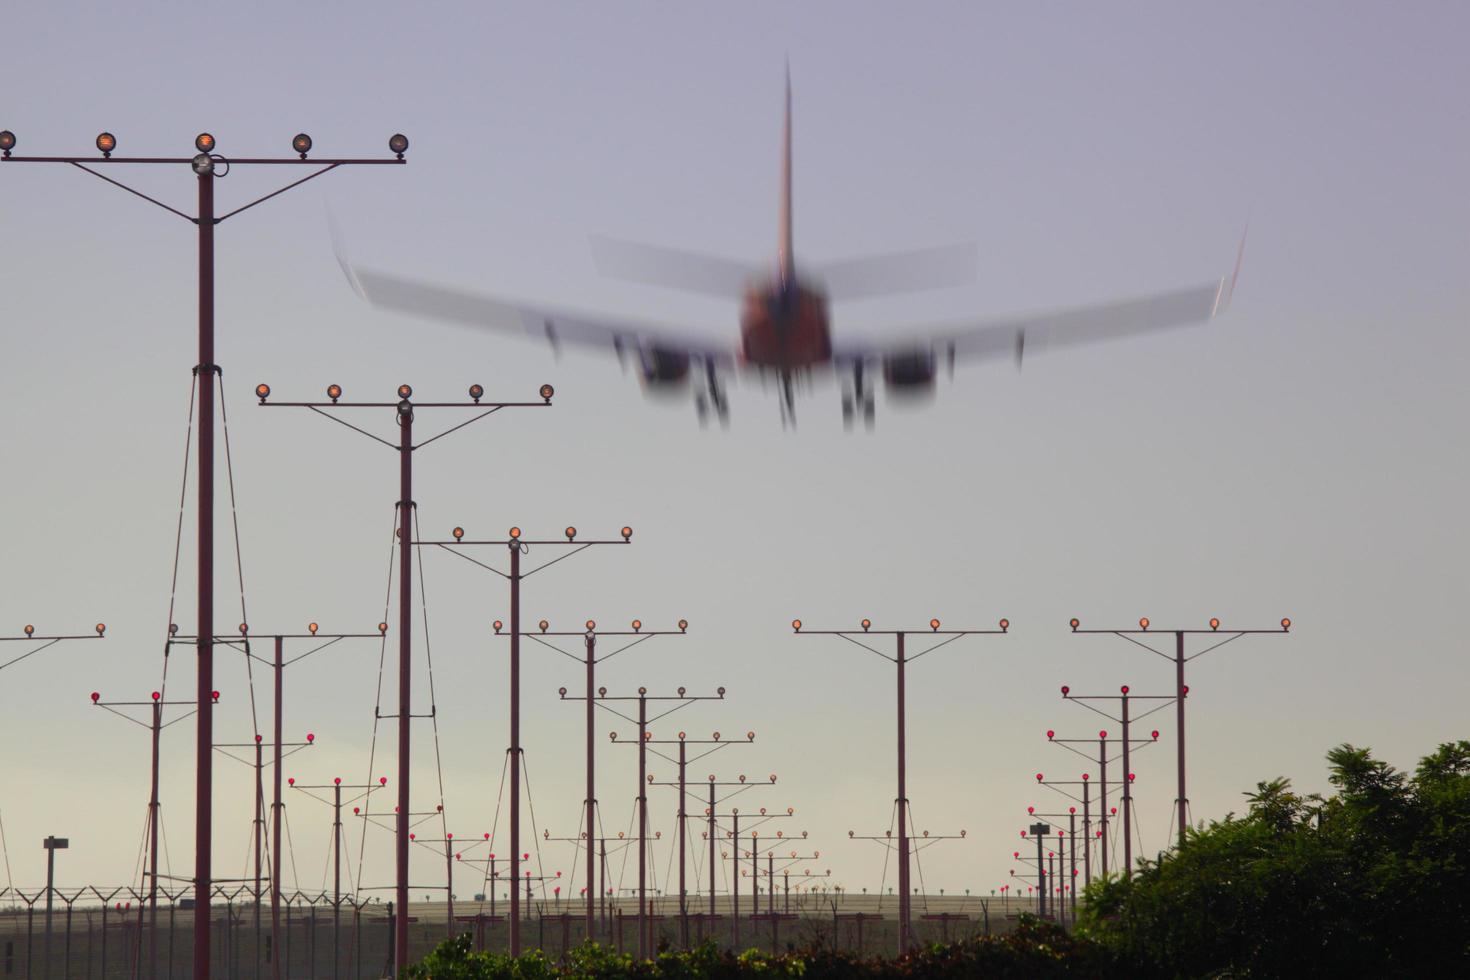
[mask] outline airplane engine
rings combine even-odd
[[[904,397],[921,397],[932,393],[935,385],[936,368],[935,357],[932,351],[925,350],[901,354],[889,355],[883,359],[883,373],[886,387],[890,395]]]
[[[640,353],[641,376],[645,386],[648,390],[671,391],[680,389],[688,383],[690,370],[690,358],[687,352],[663,348],[654,346],[642,349]]]

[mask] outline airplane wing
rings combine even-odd
[[[834,344],[833,359],[840,364],[862,363],[923,352],[946,354],[951,363],[961,357],[980,359],[1013,356],[1019,366],[1026,354],[1051,348],[1065,348],[1205,323],[1227,310],[1231,301],[1242,263],[1246,239],[1243,233],[1231,276],[1199,285],[1102,304],[1088,305],[965,323],[942,324],[905,331],[904,335],[877,340],[852,340]]]
[[[682,354],[720,366],[734,365],[737,353],[732,345],[715,343],[688,330],[621,320],[598,315],[554,310],[550,308],[507,300],[343,264],[344,270],[355,289],[373,306],[406,314],[479,328],[542,337],[556,349],[563,343],[614,350],[621,359],[624,351],[654,348]]]
[[[980,359],[1013,356],[1019,364],[1025,355],[1051,348],[1065,348],[1204,323],[1223,312],[1229,298],[1226,279],[1192,287],[1113,302],[964,323],[941,324],[905,331],[903,335],[871,340],[852,340],[834,343],[833,360],[844,365],[915,353],[916,349],[947,354],[951,359],[966,358]]]

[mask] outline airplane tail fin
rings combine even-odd
[[[792,104],[789,61],[786,72],[785,106],[782,153],[781,186],[778,255],[780,279],[783,285],[790,286],[795,282],[792,212]]]

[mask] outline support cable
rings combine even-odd
[[[168,629],[173,624],[177,592],[182,533],[187,499],[190,454],[191,450],[197,390],[197,371],[191,379],[183,468],[170,589],[167,620],[165,626],[164,661],[160,689],[161,697],[166,696],[166,688],[171,634]]]
[[[423,638],[428,674],[428,684],[430,696],[430,717],[433,736],[438,792],[438,803],[441,826],[441,837],[448,839],[447,823],[440,737],[437,718],[437,710],[427,608],[427,594],[424,576],[423,562],[418,562]],[[413,509],[414,534],[416,539],[422,539],[417,509]]]
[[[14,890],[8,853],[8,843],[5,837],[3,819],[3,811],[0,811],[0,852],[3,852],[6,874],[7,886],[7,890]]]
[[[381,700],[387,644],[387,631],[382,630],[380,642],[380,656],[376,683],[374,716],[371,733],[368,772],[364,782],[367,787],[362,808],[365,812],[371,812],[371,797],[374,790],[372,775],[375,762],[376,742],[381,712]],[[394,544],[389,548],[387,581],[382,623],[387,623],[391,606],[394,571],[394,557],[400,536],[398,532],[399,510],[395,505],[391,527]],[[365,844],[369,820],[363,819],[360,826],[357,880],[362,881],[362,871],[365,858]]]

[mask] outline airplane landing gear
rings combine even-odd
[[[871,431],[875,424],[875,405],[872,391],[865,383],[864,365],[859,361],[853,364],[853,386],[850,392],[844,391],[842,397],[842,412],[844,428],[850,431],[858,411],[862,413],[866,429]]]
[[[727,398],[722,388],[714,365],[706,361],[706,385],[704,390],[696,391],[695,398],[696,415],[702,428],[707,425],[709,412],[712,408],[722,427],[729,428],[729,406]]]
[[[794,406],[795,400],[793,381],[791,373],[782,371],[779,381],[781,409],[781,415],[783,427],[795,428],[796,423]]]

